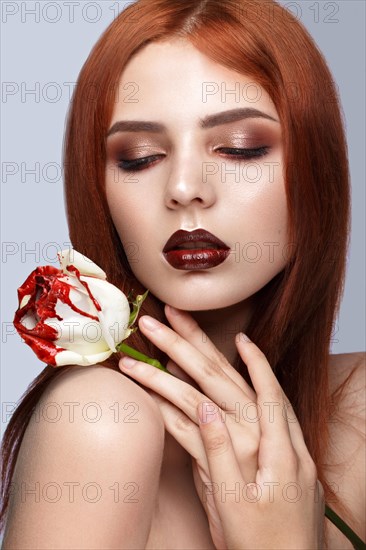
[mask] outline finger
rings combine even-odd
[[[177,332],[203,354],[214,362],[216,360],[227,376],[229,376],[241,389],[247,393],[250,399],[254,399],[255,396],[253,391],[240,374],[232,367],[224,356],[217,348],[212,341],[200,327],[193,317],[186,311],[175,308],[166,304],[165,307],[165,313],[168,320],[173,329]]]
[[[223,533],[222,524],[213,496],[215,491],[215,488],[209,477],[209,473],[203,472],[196,462],[193,462],[192,469],[195,487],[205,511],[209,523],[211,535],[214,533],[215,544],[215,548],[227,548]]]
[[[210,399],[219,404],[224,403],[231,411],[234,407],[235,402],[246,402],[250,401],[247,395],[235,384],[231,378],[227,376],[217,363],[213,362],[191,344],[173,330],[162,323],[145,315],[138,320],[140,330],[158,347],[163,351],[185,371],[190,377],[196,381],[198,385]],[[153,320],[154,325],[149,327],[145,322]]]
[[[182,370],[173,360],[169,359],[167,364],[166,367],[168,371],[181,380],[185,382],[198,390],[199,390],[199,388],[195,381]]]
[[[284,413],[286,415],[290,433],[292,443],[300,462],[312,473],[315,467],[315,464],[312,458],[306,445],[301,427],[294,410],[289,400],[284,392],[283,392],[285,408]]]
[[[158,405],[164,421],[165,428],[176,440],[197,462],[202,470],[208,474],[209,470],[205,451],[199,428],[196,423],[192,422],[184,413],[165,399],[152,391],[149,391],[149,393]]]
[[[277,471],[285,466],[289,466],[289,462],[293,457],[294,461],[298,458],[293,448],[287,416],[282,413],[285,408],[284,395],[281,387],[274,373],[265,356],[257,346],[252,342],[245,341],[243,333],[236,343],[240,354],[247,366],[250,377],[257,395],[257,404],[259,408],[259,418],[261,433],[260,452],[259,450],[258,461],[259,469],[264,467],[272,469],[275,468]]]
[[[199,420],[199,425],[202,439],[206,453],[211,482],[215,488],[214,497],[215,503],[223,524],[229,523],[232,518],[233,505],[237,504],[238,500],[237,497],[240,495],[244,485],[248,482],[242,474],[240,469],[226,424],[222,419],[219,409],[212,402],[201,403],[197,409]]]
[[[161,370],[144,362],[133,360],[129,357],[123,357],[119,362],[119,368],[128,375],[149,388],[175,405],[189,417],[194,422],[198,424],[196,408],[201,401],[207,401],[207,396],[186,383],[173,376],[168,375]],[[126,361],[129,361],[130,366],[127,366]]]

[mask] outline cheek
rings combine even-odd
[[[277,233],[279,237],[284,233],[287,226],[287,204],[285,192],[284,190],[278,189],[276,192],[264,194],[257,206],[253,209],[253,213],[255,216],[255,225],[257,228],[259,234],[263,234],[265,236],[271,235],[276,236]]]
[[[120,173],[116,172],[115,176],[113,170],[107,170],[106,173],[105,184],[106,195],[108,205],[112,220],[120,237],[123,246],[125,249],[128,243],[133,241],[133,237],[135,233],[135,228],[140,226],[139,225],[137,218],[139,210],[136,207],[136,203],[131,195],[127,192],[128,188],[121,181]]]
[[[263,219],[265,223],[271,225],[274,231],[277,229],[279,234],[281,234],[283,239],[285,239],[287,235],[288,215],[288,208],[285,184],[282,178],[277,181],[274,181],[268,185],[273,188],[273,191],[263,198]]]
[[[141,269],[148,259],[149,251],[149,247],[145,248],[145,245],[149,243],[145,235],[151,235],[154,227],[156,227],[156,216],[152,217],[154,213],[147,208],[147,203],[143,201],[143,197],[136,195],[133,187],[125,182],[123,186],[121,182],[116,182],[110,173],[106,177],[106,196],[112,220],[114,224],[118,234],[131,268],[135,275],[139,278],[139,267]]]
[[[288,220],[287,205],[285,191],[281,192],[279,188],[276,193],[273,193],[268,196],[264,197],[260,208],[257,212],[257,232],[259,239],[259,243],[263,252],[263,258],[265,262],[277,264],[282,264],[285,258],[284,254],[286,254],[288,238],[287,239]]]
[[[278,178],[271,181],[263,179],[255,183],[246,183],[246,188],[244,192],[239,188],[232,189],[229,203],[232,210],[232,223],[237,224],[236,232],[241,233],[246,240],[250,240],[258,242],[277,237],[281,241],[286,238],[288,218],[286,192],[284,183],[282,178]]]
[[[144,233],[146,236],[146,230],[144,222],[145,221],[143,216],[140,218],[138,213],[134,209],[126,207],[126,204],[123,205],[123,208],[116,203],[110,205],[110,210],[113,222],[119,235],[122,244],[128,257],[128,250],[139,247],[138,243],[141,243]]]

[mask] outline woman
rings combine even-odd
[[[128,369],[118,356],[88,369],[78,367],[46,368],[34,383],[10,421],[2,447],[8,474],[5,490],[10,497],[3,548],[237,548],[352,548],[351,542],[324,517],[324,502],[329,502],[358,535],[364,539],[362,478],[362,387],[364,371],[363,354],[329,355],[329,342],[344,280],[349,222],[349,179],[343,123],[332,78],[323,58],[302,26],[277,4],[245,2],[141,0],[128,7],[106,30],[82,69],[69,115],[64,154],[67,209],[72,246],[104,268],[111,282],[126,292],[151,290],[142,310],[161,324],[151,330],[140,316],[139,331],[130,337],[129,344],[167,365],[175,378],[142,363]],[[83,415],[65,415],[58,423],[48,423],[33,411],[55,401],[59,406],[86,405],[97,401],[103,409],[98,422],[87,421]],[[52,482],[63,489],[59,498],[46,493]],[[134,405],[136,418],[118,414]],[[224,421],[213,420],[216,409]]]

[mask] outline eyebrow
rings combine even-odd
[[[205,118],[199,120],[199,126],[203,129],[207,129],[221,125],[249,118],[264,118],[279,123],[279,120],[263,112],[253,108],[239,108],[206,116]],[[112,135],[118,132],[136,132],[145,131],[153,133],[163,133],[167,130],[166,126],[158,122],[148,121],[117,121],[109,130],[106,136],[107,138]]]

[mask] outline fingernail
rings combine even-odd
[[[159,322],[153,318],[145,315],[141,317],[141,321],[144,327],[148,329],[149,330],[154,330],[159,327]]]
[[[218,411],[216,406],[211,403],[201,403],[201,405],[199,408],[199,412],[198,419],[199,417],[199,422],[205,424],[212,422],[218,419]],[[222,421],[221,417],[220,418]]]
[[[137,362],[137,361],[127,355],[120,360],[120,364],[122,364],[122,366],[128,369],[133,367]]]
[[[245,334],[241,332],[239,334],[239,340],[241,340],[245,342],[252,342],[249,337]]]

